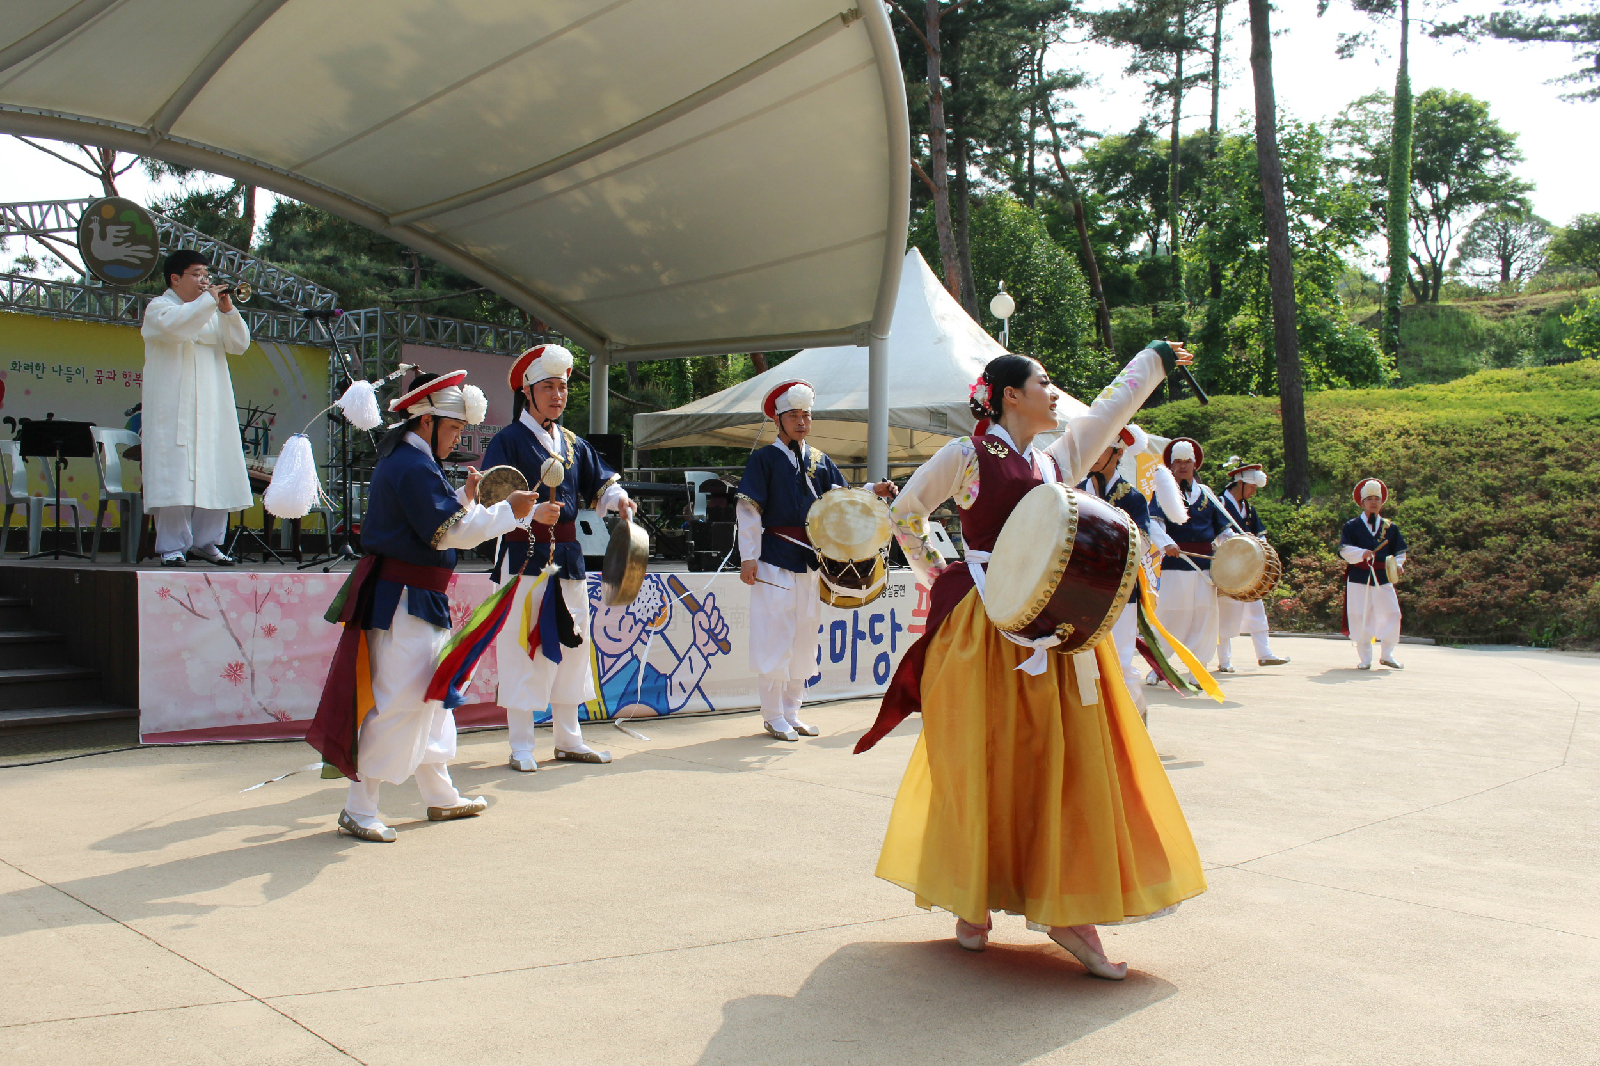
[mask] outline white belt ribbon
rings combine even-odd
[[[1022,638],[1004,630],[998,630],[1003,637],[1015,644],[1032,649],[1032,654],[1015,668],[1031,676],[1039,676],[1044,672],[1048,663],[1047,651],[1061,643],[1061,638],[1052,633],[1039,638],[1031,639]],[[992,553],[969,548],[965,551],[964,558],[982,603],[984,595],[985,581],[985,567]]]

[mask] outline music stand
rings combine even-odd
[[[63,552],[61,548],[61,510],[63,474],[66,458],[95,458],[96,450],[92,429],[96,423],[47,419],[26,421],[19,426],[17,437],[22,459],[37,457],[54,460],[55,466],[55,547],[51,553],[41,552],[23,557],[30,560],[48,555],[57,560],[64,555],[86,560],[88,556],[80,552]]]

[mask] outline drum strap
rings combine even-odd
[[[1032,650],[1032,655],[1016,668],[1031,676],[1040,676],[1045,670],[1048,663],[1047,650],[1061,643],[1061,639],[1053,633],[1031,640],[1022,638],[1003,630],[998,630],[1003,637],[1015,644]],[[964,557],[968,570],[972,577],[981,602],[984,596],[986,572],[985,568],[991,556],[989,552],[968,548]]]
[[[845,588],[835,584],[828,578],[826,568],[820,569],[818,573],[820,581],[837,596],[870,599],[875,597],[880,589],[886,585],[888,574],[887,566],[883,572],[873,584],[864,589]]]

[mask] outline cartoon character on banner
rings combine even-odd
[[[699,686],[716,655],[730,653],[729,628],[715,602],[715,594],[706,595],[703,602],[675,575],[647,575],[635,601],[615,608],[601,605],[599,581],[590,578],[589,597],[593,613],[591,631],[595,649],[600,701],[611,718],[669,715],[683,709],[697,693],[709,711],[717,708]],[[676,604],[689,611],[693,642],[680,653],[666,636]],[[663,655],[674,664],[667,673],[646,659],[661,661]]]

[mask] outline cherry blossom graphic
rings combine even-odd
[[[221,675],[223,679],[236,686],[243,683],[245,676],[245,663],[237,661],[226,664]]]

